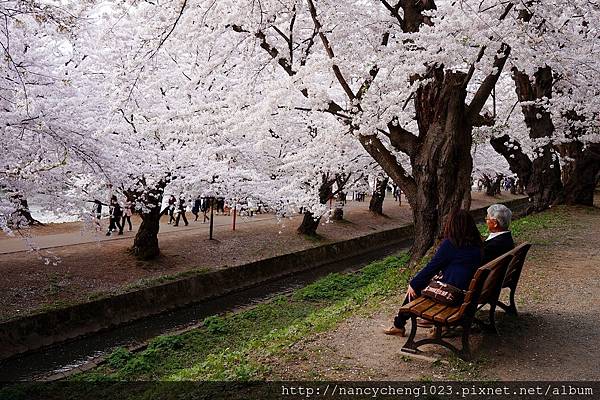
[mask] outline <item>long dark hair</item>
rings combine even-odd
[[[482,239],[475,222],[470,213],[464,210],[458,210],[448,216],[444,229],[444,233],[443,235],[445,239],[449,239],[455,247],[476,246],[482,247],[483,245]]]

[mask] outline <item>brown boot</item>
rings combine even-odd
[[[398,328],[394,326],[393,326],[389,328],[388,328],[383,331],[384,334],[389,335],[405,337],[405,328]]]

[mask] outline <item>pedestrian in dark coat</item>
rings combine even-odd
[[[202,205],[202,201],[200,196],[196,196],[198,197],[194,200],[194,203],[192,209],[192,213],[195,217],[195,221],[199,220],[198,219],[200,210]]]
[[[110,236],[112,232],[119,228],[119,235],[123,235],[123,226],[121,223],[121,218],[123,214],[122,209],[117,200],[116,195],[112,195],[109,207],[110,212],[109,225],[108,231],[105,236]]]
[[[186,203],[185,199],[182,195],[179,200],[179,202],[177,206],[177,217],[176,217],[174,226],[178,226],[180,218],[182,218],[185,224],[185,227],[189,225],[188,221],[186,217]]]

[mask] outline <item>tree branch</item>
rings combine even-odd
[[[149,58],[153,58],[157,53],[172,33],[177,25],[182,15],[187,4],[187,0],[183,0],[183,2],[178,15],[176,19],[170,29],[164,37],[160,40],[159,44],[155,50],[152,53]]]
[[[390,140],[390,142],[395,149],[404,153],[411,157],[415,155],[419,145],[419,138],[415,135],[409,131],[403,128],[399,125],[394,125],[393,121],[387,124],[390,133],[386,133]]]
[[[371,84],[375,79],[379,71],[379,67],[376,63],[369,72],[369,77],[365,79],[365,80],[358,91],[356,97],[358,100],[362,100],[362,99],[369,89]],[[382,46],[387,46],[389,40],[390,32],[385,32],[382,37]]]
[[[495,57],[492,71],[484,80],[480,86],[468,107],[468,118],[472,123],[480,119],[479,114],[492,92],[506,63],[506,62],[511,51],[510,45],[503,43],[500,48]]]
[[[385,8],[389,10],[392,16],[396,18],[400,24],[401,26],[404,23],[402,18],[399,14],[399,10],[401,5],[401,2],[399,1],[396,6],[392,6],[388,1],[384,0],[380,0],[380,1],[385,7]]]
[[[359,135],[359,141],[363,147],[383,169],[388,176],[405,192],[410,204],[414,204],[416,197],[416,183],[413,177],[409,175],[396,158],[383,144],[380,139],[373,135]]]
[[[307,0],[309,7],[310,13],[314,23],[316,29],[325,49],[326,53],[331,60],[335,60],[335,56],[333,50],[329,41],[325,35],[322,31],[322,26],[319,21],[317,15],[316,9],[312,0]],[[332,69],[336,77],[342,88],[350,100],[354,100],[356,96],[345,79],[339,67],[334,63],[332,65]]]
[[[273,59],[277,60],[277,62],[284,70],[288,76],[294,76],[296,73],[289,61],[285,58],[279,56],[280,52],[277,48],[273,46],[267,41],[266,36],[262,31],[258,31],[253,35],[260,40],[260,47],[264,49],[271,57]],[[330,113],[339,117],[348,118],[348,117],[338,113],[345,110],[333,100],[329,100],[327,108],[322,111]],[[249,31],[238,25],[231,25],[231,27],[235,32],[251,34]],[[304,97],[308,98],[309,94],[307,89],[300,89],[301,92]]]

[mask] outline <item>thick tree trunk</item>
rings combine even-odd
[[[378,215],[383,215],[383,205],[385,198],[388,183],[389,179],[387,176],[384,180],[377,179],[376,186],[371,198],[369,206],[369,211],[370,211]]]
[[[430,75],[432,81],[417,91],[416,105],[420,132],[423,139],[419,153],[411,160],[413,174],[416,184],[416,195],[411,204],[415,226],[415,241],[411,250],[411,261],[418,261],[439,238],[448,215],[464,206],[468,206],[472,166],[471,150],[472,140],[472,127],[468,121],[465,103],[466,91],[464,85],[465,73],[445,71],[441,68],[435,68]]]
[[[532,211],[541,211],[553,204],[561,201],[564,193],[561,178],[559,159],[551,144],[546,144],[537,150],[538,156],[531,163],[531,171],[528,179],[523,181],[526,193],[530,198]],[[515,82],[516,92],[520,102],[538,102],[552,97],[553,78],[551,67],[539,68],[534,76],[535,80],[533,83],[528,75],[517,70],[513,69],[513,78]],[[525,122],[529,130],[529,135],[532,139],[537,140],[551,137],[554,132],[554,126],[550,114],[542,104],[534,104],[530,103],[522,107]]]
[[[129,201],[134,201],[137,205],[141,204],[143,210],[140,214],[142,222],[135,237],[131,251],[139,260],[149,260],[158,257],[160,253],[158,241],[158,235],[160,226],[161,210],[161,206],[165,187],[170,180],[175,179],[169,174],[152,187],[147,187],[145,177],[139,178],[139,182],[145,190],[124,190],[125,195]]]
[[[26,198],[19,194],[13,194],[11,196],[16,204],[17,208],[17,214],[27,222],[23,225],[32,226],[38,225],[40,226],[44,226],[44,224],[32,217],[29,209],[28,202]],[[17,227],[20,227],[19,224],[17,224]]]
[[[301,224],[297,229],[297,233],[313,236],[315,236],[321,218],[319,217],[315,220],[314,214],[308,212],[304,212],[303,220]],[[329,173],[323,173],[321,177],[321,184],[319,188],[319,200],[320,204],[326,204],[331,198],[333,194],[333,185],[336,181],[335,178],[330,179]]]
[[[316,232],[320,222],[320,217],[315,219],[314,215],[310,212],[304,212],[303,220],[301,224],[297,229],[297,232],[300,234],[312,236],[316,236],[317,234]]]
[[[528,185],[532,172],[532,164],[530,160],[523,152],[519,143],[513,140],[508,135],[504,135],[500,137],[493,138],[489,141],[495,151],[502,155],[508,163],[511,171],[517,175],[519,181],[517,185],[514,185],[524,189]]]
[[[332,220],[339,221],[343,220],[343,208],[337,207],[335,207],[333,213],[331,217]]]
[[[347,194],[340,189],[338,189],[337,199],[333,213],[331,219],[336,221],[340,221],[343,220],[344,213],[343,206],[344,206],[346,202],[346,198]],[[338,181],[338,185],[340,185],[340,182],[337,178],[336,181]]]
[[[567,160],[564,164],[562,170],[562,175],[565,195],[564,199],[564,203],[570,205],[577,205],[594,206],[594,193],[596,186],[596,177],[600,171],[600,144],[597,143],[589,145],[585,150],[582,143],[578,141],[557,146],[562,157]]]
[[[132,249],[133,254],[140,260],[149,260],[157,257],[160,253],[158,242],[159,223],[161,215],[160,210],[160,205],[156,205],[147,212],[141,213],[142,222],[134,239],[134,243]]]
[[[528,212],[544,210],[553,204],[561,202],[564,196],[563,185],[561,181],[559,158],[551,144],[549,143],[537,149],[538,156],[532,161],[524,154],[519,143],[505,135],[501,137],[492,139],[491,143],[495,150],[505,157],[510,166],[512,172],[516,173],[519,179],[519,185],[523,187],[531,202]],[[526,74],[513,68],[513,79],[515,83],[515,88],[519,101],[528,103],[522,106],[522,112],[529,131],[529,137],[534,140],[550,138],[554,132],[554,126],[550,114],[541,102],[552,97],[553,78],[551,67],[539,68],[534,77],[534,81]]]

